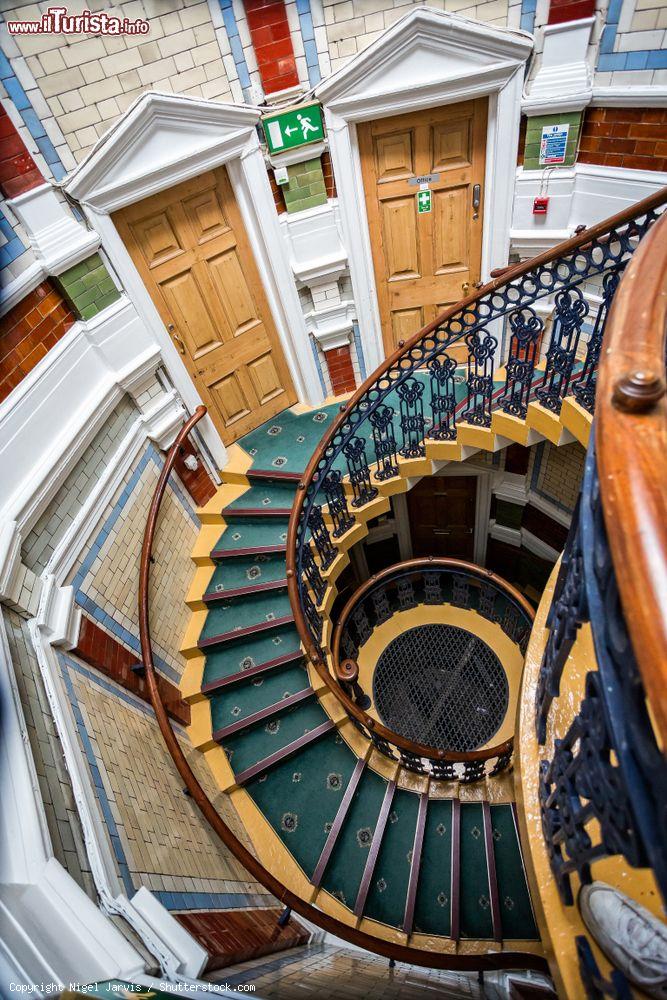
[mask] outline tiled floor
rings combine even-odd
[[[325,1000],[428,1000],[439,998],[470,998],[474,1000],[482,997],[476,976],[399,964],[391,970],[387,959],[329,945],[313,945],[291,950],[278,957],[273,956],[223,970],[211,977],[212,981],[232,987],[242,984],[253,984],[256,997],[274,1000],[293,1000],[297,998]]]

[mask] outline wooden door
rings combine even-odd
[[[407,495],[408,506],[413,546],[414,557],[445,556],[474,561],[474,534],[476,506],[477,476],[434,476],[422,479]]]
[[[218,168],[116,213],[114,221],[172,337],[224,442],[228,444],[294,403],[296,396],[226,169]]]
[[[434,319],[444,308],[469,294],[480,279],[487,110],[487,98],[402,115],[357,126],[376,282],[386,354],[392,353],[400,340],[405,340]],[[431,211],[418,215],[417,197],[421,188],[416,178],[437,175],[428,184],[431,193]],[[468,353],[460,347],[452,353],[462,359]]]

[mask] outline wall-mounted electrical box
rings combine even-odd
[[[548,197],[536,197],[534,200],[532,214],[535,215],[545,215],[547,214],[549,199]]]
[[[288,174],[287,167],[274,167],[274,174],[277,185],[287,185],[289,182],[289,178]]]

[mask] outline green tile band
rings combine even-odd
[[[120,293],[99,254],[97,253],[64,272],[55,279],[65,297],[69,302],[79,318],[85,320],[92,318],[120,297]]]
[[[287,167],[289,184],[282,188],[283,195],[288,213],[294,213],[325,204],[327,200],[326,188],[320,158],[316,158]]]

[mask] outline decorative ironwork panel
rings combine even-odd
[[[371,593],[371,599],[376,620],[376,625],[381,624],[390,619],[393,613],[388,599],[387,588],[381,587]]]
[[[499,755],[488,774],[489,777],[493,777],[510,767],[512,760],[512,751],[511,749]]]
[[[356,633],[358,646],[363,646],[365,642],[369,639],[373,631],[373,627],[368,617],[365,605],[362,603],[355,608],[351,621]]]
[[[301,595],[303,603],[304,614],[307,620],[312,635],[319,647],[322,638],[323,626],[323,620],[312,599],[308,590],[304,588]]]
[[[451,761],[431,760],[431,774],[433,779],[445,781],[459,781],[459,772],[463,768]]]
[[[474,761],[465,761],[463,765],[463,773],[460,778],[461,783],[466,784],[482,780],[486,775],[486,762],[483,760],[476,760]]]
[[[398,606],[400,610],[407,610],[415,607],[417,603],[412,580],[408,578],[402,578],[397,581],[397,592]]]
[[[456,399],[454,375],[457,365],[454,358],[444,354],[439,358],[435,358],[429,363],[431,398],[432,426],[428,436],[437,440],[456,440]]]
[[[438,605],[444,603],[444,597],[442,585],[442,578],[440,572],[424,572],[424,602],[428,605]]]
[[[415,377],[406,380],[396,387],[400,402],[400,424],[402,432],[403,443],[399,453],[405,458],[419,458],[425,456],[425,421],[423,409],[423,396],[426,385]]]
[[[495,587],[485,583],[483,583],[479,589],[478,604],[478,613],[490,621],[496,621],[496,614],[495,607],[497,591]]]
[[[580,516],[581,497],[579,497],[573,515],[546,623],[549,634],[542,659],[536,692],[536,729],[538,741],[543,744],[546,737],[546,723],[553,699],[558,696],[563,668],[571,651],[581,624],[588,619],[583,573],[583,555],[581,545]]]
[[[535,396],[545,408],[559,415],[563,399],[568,390],[575,363],[578,344],[584,319],[589,309],[579,288],[574,287],[558,292],[555,297],[555,308],[550,346],[547,352],[545,374],[543,384],[536,389]]]
[[[350,480],[353,490],[354,498],[352,502],[352,507],[359,507],[373,500],[378,494],[378,489],[371,484],[370,473],[366,456],[365,442],[362,438],[354,437],[345,446],[343,450],[347,463]]]
[[[468,579],[456,573],[452,578],[452,599],[451,603],[455,606],[469,610],[471,601],[470,586]]]
[[[403,767],[410,772],[422,775],[429,773],[429,769],[426,764],[423,758],[406,750],[400,750],[400,760]]]
[[[477,426],[490,427],[493,390],[494,356],[499,341],[482,326],[474,332],[467,334],[464,338],[469,352],[468,357],[467,404],[461,416],[464,421]]]
[[[340,470],[331,470],[326,476],[323,483],[323,488],[334,527],[332,534],[334,538],[339,538],[355,525],[355,521],[349,511],[341,474]]]
[[[309,528],[321,562],[322,568],[325,570],[331,565],[335,558],[338,550],[333,546],[329,532],[323,517],[321,505],[314,505],[311,510],[309,521]]]
[[[371,414],[369,419],[373,430],[373,442],[376,459],[376,478],[381,482],[400,474],[397,463],[397,448],[393,425],[394,409],[390,406],[382,405]]]
[[[321,604],[326,590],[326,586],[314,557],[309,547],[304,550],[303,568],[306,578],[315,598],[316,604]]]
[[[508,318],[511,332],[509,356],[506,366],[506,379],[504,391],[498,402],[502,410],[509,415],[524,419],[527,413],[528,406],[540,339],[544,328],[543,323],[532,308],[525,307],[509,314]]]
[[[572,380],[572,393],[581,406],[592,414],[594,408],[597,379],[597,372],[602,341],[610,307],[621,278],[623,267],[607,274],[603,277],[603,296],[600,304],[591,336],[586,346],[586,355],[582,372]]]

